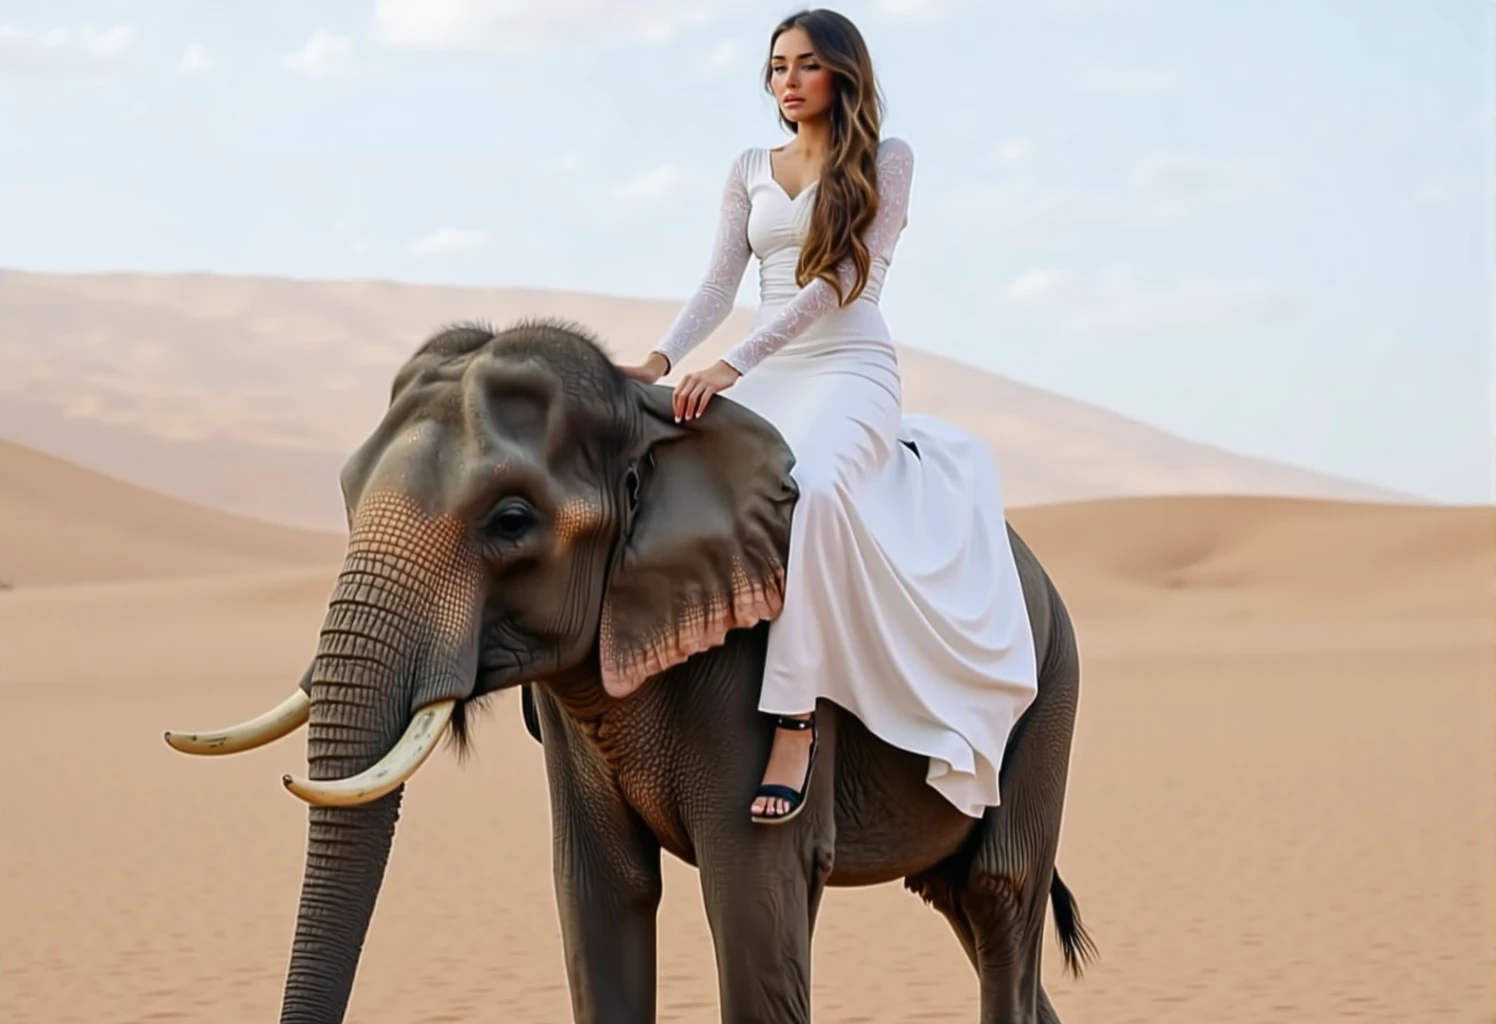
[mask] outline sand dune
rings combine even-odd
[[[1184,497],[1076,503],[1015,512],[1014,521],[1029,531],[1033,543],[1055,552],[1056,572],[1081,587],[1092,605],[1103,593],[1150,594],[1161,600],[1175,597],[1187,607],[1205,595],[1228,601],[1238,594],[1249,602],[1266,591],[1299,604],[1317,620],[1378,613],[1397,615],[1468,614],[1472,600],[1488,600],[1493,594],[1496,513],[1488,508],[1457,508],[1326,502],[1297,499]]]
[[[161,576],[204,575],[341,558],[344,540],[336,534],[298,530],[245,519],[168,498],[16,444],[0,441],[0,581],[12,586],[140,579]]]
[[[597,331],[618,358],[638,358],[660,337],[680,303],[531,289],[435,287],[378,281],[307,281],[203,275],[47,274],[0,271],[0,349],[0,435],[179,498],[280,523],[334,531],[342,526],[336,476],[345,456],[381,416],[394,368],[438,325],[472,317],[502,324],[528,316],[561,317]],[[1359,500],[1401,500],[1389,491],[1199,445],[1128,418],[905,345],[900,349],[908,409],[948,417],[985,438],[1001,462],[1008,501],[1017,506],[1152,494],[1265,494]],[[683,364],[701,366],[743,335],[752,314],[740,309]]]
[[[1103,957],[1081,982],[1060,977],[1051,943],[1044,973],[1065,1021],[1252,1024],[1263,1020],[1489,1023],[1496,1014],[1496,736],[1495,512],[1235,498],[1151,498],[1022,509],[1013,516],[1063,586],[1081,631],[1085,680],[1060,862]],[[160,730],[220,725],[266,707],[290,690],[312,650],[339,555],[336,542],[218,517],[11,449],[4,452],[5,564],[24,584],[0,596],[0,815],[9,825],[0,855],[0,1018],[8,1022],[275,1020],[296,905],[307,811],[277,781],[305,758],[300,738],[238,757],[193,761],[167,749]],[[551,886],[549,816],[539,757],[509,698],[479,718],[472,761],[437,755],[411,786],[349,1017],[372,1024],[431,1020],[563,1021],[571,1019]],[[825,1022],[976,1020],[976,983],[947,926],[912,896],[894,885],[828,894],[815,940],[815,1019]],[[715,971],[695,873],[670,860],[660,935],[660,1021],[716,1020]]]

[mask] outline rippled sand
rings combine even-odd
[[[1014,516],[1064,586],[1082,633],[1085,680],[1060,862],[1103,957],[1080,982],[1060,976],[1054,942],[1045,947],[1048,984],[1067,1022],[1397,1021],[1490,1023],[1496,1013],[1496,786],[1491,513],[1243,500],[1164,499],[1032,509]],[[57,585],[34,557],[25,584],[0,596],[0,817],[6,828],[0,855],[0,1018],[7,1022],[267,1021],[276,1019],[302,867],[305,810],[278,782],[304,756],[299,738],[239,757],[190,760],[163,745],[162,729],[216,726],[261,710],[288,693],[312,649],[335,562],[274,567],[260,546],[250,567],[202,554],[204,577],[161,581],[139,566],[96,583],[55,544]],[[436,756],[411,787],[352,1001],[350,1020],[381,1022],[571,1019],[550,880],[548,814],[539,754],[509,699],[479,721],[474,761]],[[815,1018],[822,1022],[975,1020],[977,984],[944,921],[897,885],[828,894],[815,941]],[[715,1020],[716,978],[694,872],[668,860],[660,943],[660,1020]],[[7,523],[0,578],[23,547],[21,530],[47,535],[45,517]]]

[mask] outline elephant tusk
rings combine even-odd
[[[241,752],[262,746],[284,737],[304,725],[309,719],[310,699],[300,688],[275,707],[255,718],[223,730],[193,733],[166,731],[164,737],[167,744],[180,752],[197,755],[220,755]]]
[[[400,739],[381,760],[361,773],[345,779],[318,781],[300,778],[289,774],[283,776],[283,783],[292,793],[310,804],[327,807],[354,806],[374,801],[394,790],[409,779],[432,752],[449,723],[457,702],[449,699],[433,703],[418,710]]]

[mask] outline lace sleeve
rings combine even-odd
[[[911,192],[914,163],[912,148],[903,139],[889,138],[881,145],[878,160],[879,211],[863,237],[872,260],[891,260],[896,241],[906,225]],[[817,319],[837,306],[837,293],[826,280],[818,278],[804,287],[773,319],[749,335],[724,355],[723,360],[742,374],[798,335]],[[849,257],[837,266],[843,293],[849,292],[855,279],[855,270]]]
[[[740,154],[733,164],[723,188],[717,232],[706,276],[694,294],[686,303],[654,350],[664,355],[674,369],[681,359],[723,323],[731,311],[751,254],[747,231],[750,202],[743,171],[744,154]]]

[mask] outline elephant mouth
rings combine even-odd
[[[283,784],[292,793],[311,805],[327,807],[357,806],[379,799],[408,781],[432,753],[450,725],[458,700],[449,698],[425,705],[414,714],[401,737],[379,761],[355,775],[336,780],[315,780],[290,774],[283,775]]]

